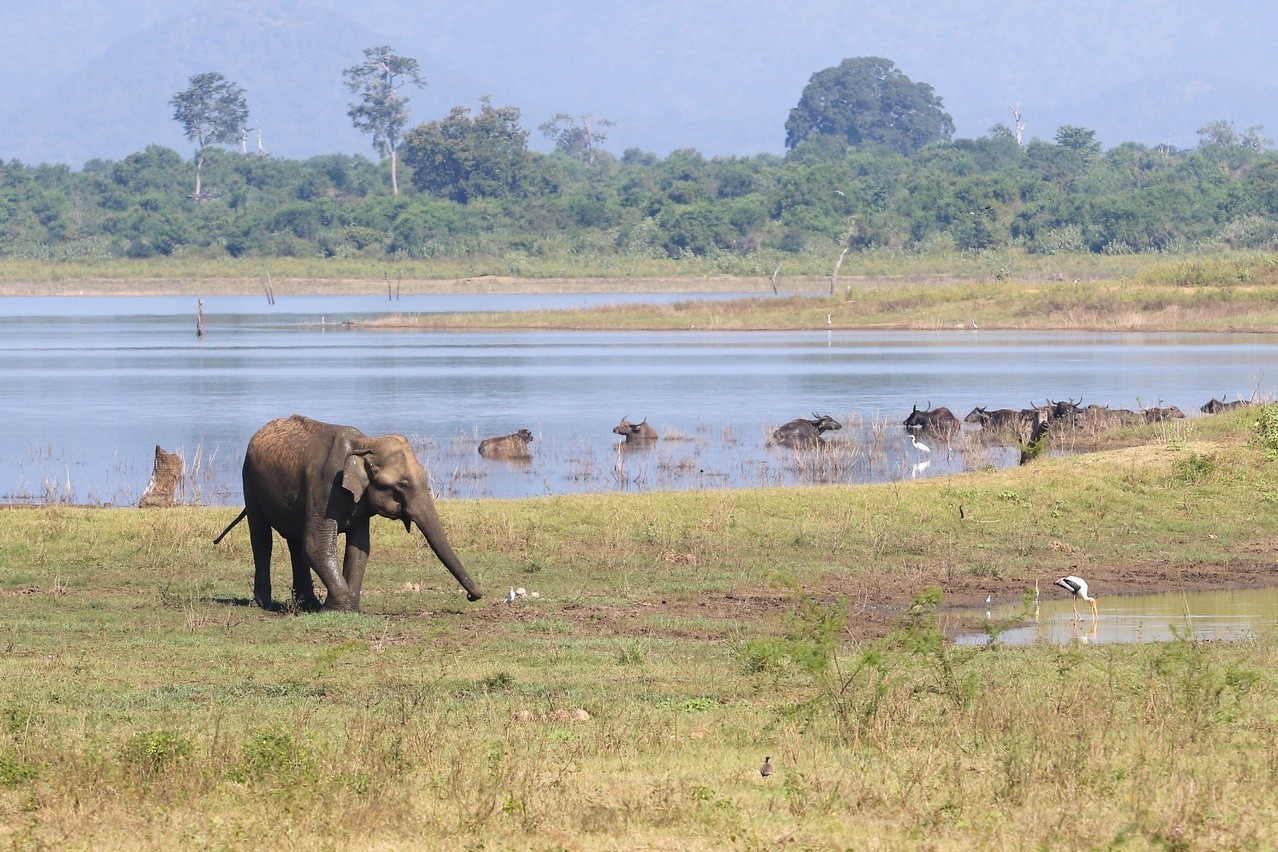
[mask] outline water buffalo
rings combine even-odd
[[[1071,399],[1067,401],[1055,401],[1048,398],[1049,419],[1052,421],[1065,421],[1072,423],[1074,420],[1082,411],[1080,407],[1083,398],[1076,401]]]
[[[1143,415],[1128,409],[1114,409],[1105,405],[1089,404],[1068,416],[1067,425],[1080,429],[1087,428],[1097,430],[1117,428],[1144,422]]]
[[[659,436],[655,429],[649,425],[646,419],[638,423],[630,423],[627,418],[623,418],[618,426],[611,430],[616,434],[624,436],[626,444],[645,444],[655,442]]]
[[[523,460],[532,458],[528,444],[533,441],[533,434],[527,429],[521,429],[516,432],[508,435],[488,438],[480,442],[478,449],[480,455],[488,458],[511,459]]]
[[[947,437],[951,437],[961,429],[961,424],[957,417],[946,407],[940,407],[933,409],[919,410],[915,404],[911,413],[903,422],[904,426],[908,429],[923,431],[932,434]]]
[[[1154,423],[1174,419],[1184,419],[1185,415],[1182,410],[1175,406],[1167,407],[1152,407],[1143,410],[1142,414],[1145,423]]]
[[[777,428],[772,435],[774,441],[781,446],[792,447],[810,446],[821,442],[823,433],[827,431],[838,430],[842,428],[841,424],[828,415],[820,415],[813,411],[813,419],[795,419]]]
[[[1019,410],[1007,409],[998,409],[990,412],[984,407],[976,407],[964,418],[964,422],[978,424],[984,429],[991,431],[1005,431],[1018,430],[1023,427],[1032,426],[1035,419],[1036,410],[1032,408]]]
[[[1210,401],[1200,407],[1200,411],[1209,414],[1214,414],[1251,406],[1251,402],[1246,400],[1238,400],[1231,402],[1226,402],[1218,400],[1213,397]]]

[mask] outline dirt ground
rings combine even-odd
[[[727,593],[684,599],[644,598],[626,606],[597,604],[588,600],[555,609],[551,618],[572,623],[574,637],[722,639],[726,625],[757,626],[765,633],[775,632],[783,618],[795,612],[798,604],[793,594],[767,588],[746,588]],[[1032,589],[1035,577],[990,579],[967,576],[929,576],[923,571],[907,578],[885,576],[854,579],[831,572],[812,596],[821,601],[848,600],[847,638],[860,641],[885,636],[899,625],[902,615],[924,588],[937,585],[944,591],[942,604],[947,630],[961,632],[981,629],[977,612],[991,593],[1000,604],[1019,602]],[[1090,563],[1073,571],[1088,580],[1094,595],[1103,601],[1105,596],[1254,588],[1278,585],[1278,543],[1277,539],[1262,548],[1239,554],[1227,565],[1150,563],[1119,566]],[[456,627],[489,633],[505,624],[526,622],[548,617],[547,610],[523,602],[508,607],[498,598],[466,611]],[[1041,598],[1068,600],[1067,593],[1052,586],[1058,574],[1038,576]]]

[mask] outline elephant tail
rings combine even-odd
[[[241,511],[241,513],[212,541],[215,545],[219,544],[224,537],[242,520],[247,516],[247,507]]]

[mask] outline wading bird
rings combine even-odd
[[[1095,598],[1088,595],[1088,583],[1080,577],[1070,575],[1059,579],[1053,584],[1070,592],[1072,596],[1073,610],[1076,618],[1079,618],[1077,601],[1080,596],[1091,605],[1094,620],[1097,616],[1097,602]]]
[[[919,441],[914,433],[910,433],[910,437],[913,447],[917,450],[923,452],[931,452],[930,447]]]

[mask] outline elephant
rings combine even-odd
[[[249,441],[243,466],[244,510],[213,540],[216,544],[247,516],[254,561],[254,602],[265,609],[274,610],[270,572],[274,529],[288,542],[292,566],[294,602],[302,609],[357,612],[370,547],[369,526],[372,514],[402,521],[407,532],[415,523],[438,558],[465,590],[471,602],[483,597],[479,585],[470,578],[446,537],[431,496],[427,474],[402,435],[367,436],[353,427],[325,423],[299,415],[268,421]],[[328,592],[322,607],[316,596],[310,571],[316,571]],[[345,554],[340,573],[337,562],[337,535],[345,535]]]

